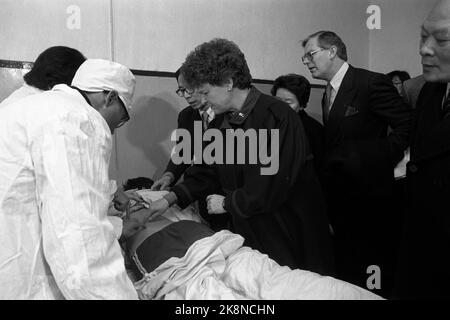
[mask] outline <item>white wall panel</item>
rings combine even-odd
[[[224,37],[236,42],[245,54],[253,77],[257,79],[273,79],[279,75],[292,72],[304,74],[309,78],[309,71],[301,64],[300,57],[303,53],[300,41],[310,34],[319,30],[328,29],[336,31],[348,45],[352,63],[364,67],[368,67],[368,31],[366,27],[366,16],[367,1],[355,0],[223,0],[135,0],[129,1],[113,0],[115,32],[116,60],[137,69],[160,71],[175,71],[184,60],[186,56],[196,45],[216,37]]]
[[[51,46],[64,45],[78,49],[89,58],[110,58],[110,0],[0,0],[0,41],[1,45],[0,59],[26,61],[34,61],[40,52]]]

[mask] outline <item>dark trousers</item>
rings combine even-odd
[[[380,288],[370,288],[371,291],[386,298],[391,298],[394,284],[402,222],[405,203],[404,190],[404,179],[395,181],[393,194],[374,197],[348,194],[344,192],[337,190],[327,192],[330,218],[334,232],[334,245],[336,261],[336,277],[364,288],[368,289],[368,281],[373,284],[373,278],[368,279],[375,274],[374,267],[379,269]]]

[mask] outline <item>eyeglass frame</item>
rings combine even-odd
[[[319,52],[330,49],[328,48],[323,48],[321,47],[317,49],[312,51],[305,54],[301,57],[302,63],[305,63],[305,61],[307,58],[309,62],[312,62],[314,58],[314,55]]]
[[[175,92],[179,97],[186,98],[186,93],[190,96],[192,96],[195,91],[196,90],[188,90],[188,89],[183,87],[179,87]]]

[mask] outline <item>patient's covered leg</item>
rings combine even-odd
[[[281,266],[266,255],[259,252],[248,247],[242,247],[234,253],[228,256],[226,268],[222,279],[226,285],[236,291],[244,293],[249,299],[287,299],[291,300],[298,299],[382,299],[382,298],[364,289],[343,281],[330,277],[320,275],[316,273],[298,269],[293,270],[285,266]]]

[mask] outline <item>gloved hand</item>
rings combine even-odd
[[[224,205],[225,197],[221,195],[213,194],[206,197],[208,213],[211,214],[222,214],[226,212],[224,208]]]
[[[114,195],[113,201],[115,209],[119,211],[128,211],[128,213],[134,212],[141,209],[145,207],[145,202],[143,198],[134,190],[130,190],[124,191],[122,187],[119,187]]]

